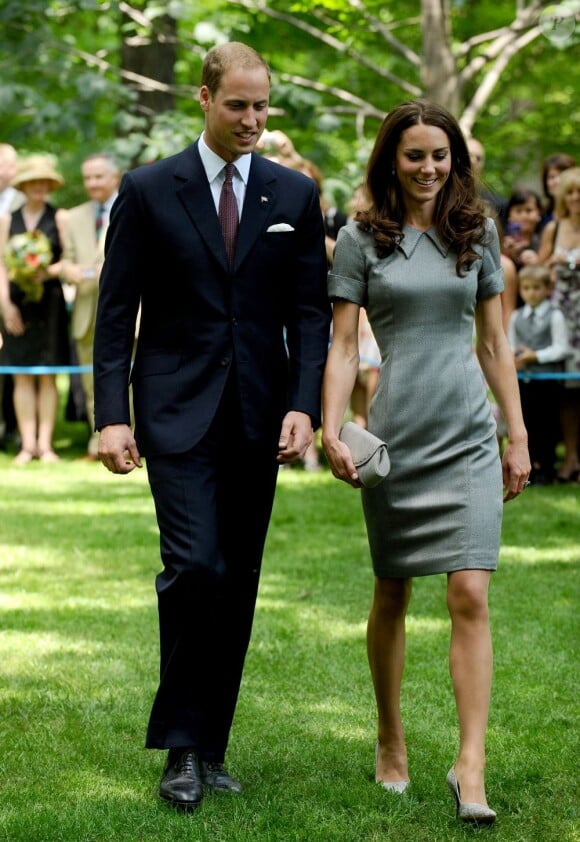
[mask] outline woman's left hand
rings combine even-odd
[[[503,481],[504,489],[504,503],[514,499],[522,492],[527,485],[531,471],[531,467],[527,445],[525,442],[519,443],[508,442],[502,460]]]

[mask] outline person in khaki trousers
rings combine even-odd
[[[91,366],[93,361],[93,344],[100,272],[104,259],[104,245],[110,210],[117,194],[120,177],[119,167],[114,158],[107,153],[95,153],[84,160],[81,170],[89,201],[67,211],[64,233],[63,279],[75,287],[71,329],[76,348],[78,361],[81,366]],[[96,462],[98,449],[98,434],[94,432],[94,393],[92,372],[82,373],[82,383],[85,395],[87,418],[91,428],[91,433],[88,444],[86,459]]]

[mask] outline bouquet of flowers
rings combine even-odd
[[[49,239],[40,231],[37,230],[14,235],[8,240],[5,249],[4,258],[10,280],[19,286],[25,294],[25,301],[38,302],[42,298],[44,290],[43,284],[36,281],[35,278],[39,270],[48,267],[52,261],[52,249]]]

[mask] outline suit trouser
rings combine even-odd
[[[90,430],[90,436],[87,448],[87,452],[92,455],[97,455],[98,451],[99,435],[94,429],[94,381],[92,372],[82,372],[81,379],[84,392],[87,418]],[[76,339],[76,349],[78,361],[81,366],[88,366],[93,364],[93,345],[94,331],[92,328],[87,335],[81,339]]]
[[[157,512],[163,570],[156,578],[160,631],[160,683],[151,712],[146,742],[147,748],[193,747],[204,760],[223,761],[239,690],[245,656],[250,638],[263,550],[274,497],[277,472],[275,440],[259,445],[246,441],[233,388],[229,387],[211,427],[200,443],[187,453],[147,458],[147,470]]]

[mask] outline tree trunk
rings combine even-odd
[[[458,72],[451,48],[450,13],[448,0],[422,0],[423,57],[422,80],[427,98],[441,104],[457,117],[460,106],[460,89]]]
[[[146,83],[130,82],[126,83],[136,92],[137,97],[131,109],[132,112],[146,118],[149,124],[155,115],[174,108],[174,96],[171,90],[175,82],[175,72],[177,24],[175,19],[167,15],[155,18],[153,28],[144,35],[134,34],[135,17],[121,10],[123,30],[132,34],[124,37],[121,48],[121,68],[167,85],[169,90],[158,90],[148,87]],[[134,8],[138,6],[146,7],[147,0],[132,4]]]

